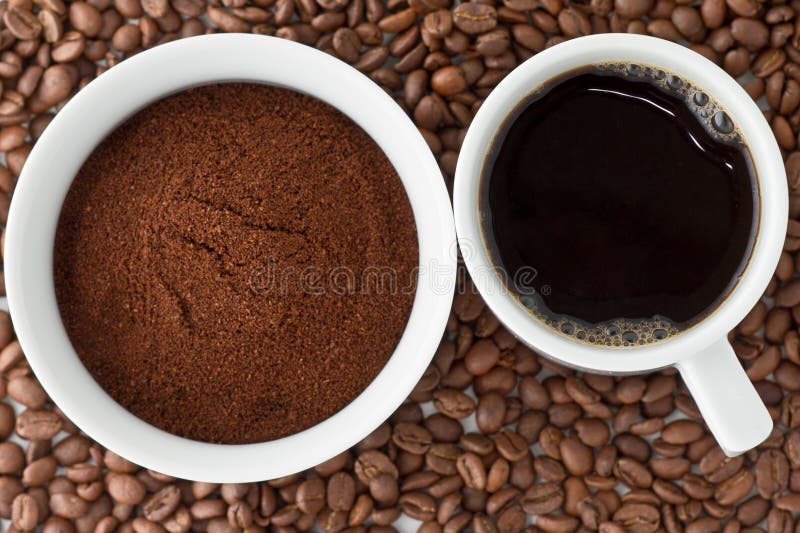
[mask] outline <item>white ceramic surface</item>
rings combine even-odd
[[[606,34],[574,39],[537,54],[514,70],[492,91],[473,120],[460,152],[455,181],[454,203],[457,232],[464,260],[486,302],[507,327],[532,347],[569,366],[598,372],[631,373],[676,366],[680,371],[713,433],[724,450],[731,455],[741,453],[758,444],[769,434],[773,423],[725,338],[759,299],[772,276],[784,242],[788,212],[788,194],[781,154],[770,129],[760,110],[738,83],[710,61],[680,45],[650,37],[626,34]],[[549,80],[571,70],[593,64],[614,61],[630,62],[660,67],[684,77],[703,89],[721,104],[746,138],[757,172],[761,204],[758,234],[750,261],[740,280],[723,304],[699,324],[677,336],[653,345],[626,349],[593,347],[560,335],[533,319],[527,310],[505,291],[491,264],[482,239],[478,209],[479,181],[488,146],[507,115],[525,97]],[[588,264],[587,268],[603,267]]]
[[[35,374],[54,401],[73,422],[102,445],[145,467],[183,478],[213,482],[243,482],[275,478],[311,467],[352,446],[386,419],[406,397],[425,370],[440,341],[451,306],[455,277],[455,234],[450,202],[434,156],[409,118],[383,90],[352,67],[320,51],[288,41],[256,35],[232,34],[195,37],[163,45],[128,59],[90,83],[60,111],[37,142],[26,163],[12,202],[5,244],[5,273],[9,304],[17,334]],[[153,427],[132,415],[109,397],[82,366],[67,337],[56,303],[52,273],[54,237],[60,209],[73,177],[96,145],[115,127],[149,102],[191,86],[230,80],[262,82],[291,88],[314,96],[338,108],[361,126],[382,148],[401,177],[411,203],[418,230],[421,273],[411,315],[401,341],[384,369],[363,393],[338,414],[298,434],[270,442],[244,445],[217,445],[183,439]]]

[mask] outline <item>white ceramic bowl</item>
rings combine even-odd
[[[312,48],[276,38],[242,34],[200,36],[173,42],[136,55],[111,69],[78,93],[58,114],[36,144],[27,161],[14,194],[8,222],[5,247],[5,275],[10,310],[17,334],[32,369],[52,399],[75,424],[102,445],[145,467],[182,478],[212,482],[242,482],[271,479],[312,467],[352,446],[385,420],[411,391],[429,363],[441,339],[450,310],[455,282],[455,232],[450,202],[435,159],[416,127],[396,103],[378,86],[347,64]],[[93,379],[74,352],[62,323],[56,301],[52,271],[56,227],[63,200],[78,169],[97,144],[120,123],[151,102],[186,88],[221,81],[261,82],[290,88],[313,96],[338,108],[366,131],[384,151],[400,175],[411,203],[418,231],[420,274],[410,318],[397,348],[380,374],[353,402],[332,417],[300,433],[269,442],[241,445],[218,445],[189,440],[167,433],[137,418],[113,400]]]

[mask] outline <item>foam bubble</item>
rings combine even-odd
[[[683,80],[675,75],[669,75],[667,78],[667,85],[674,90],[679,90],[683,85]]]
[[[712,118],[712,123],[715,129],[720,132],[725,134],[733,132],[734,127],[733,123],[727,114],[723,111],[717,111]]]
[[[699,91],[694,94],[693,100],[695,104],[702,107],[708,104],[709,98],[707,94],[701,91]]]

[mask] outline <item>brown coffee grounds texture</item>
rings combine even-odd
[[[267,85],[232,83],[198,87],[169,97],[142,110],[106,138],[83,165],[65,200],[57,232],[54,265],[57,298],[64,323],[78,355],[99,384],[119,403],[150,424],[183,437],[217,443],[247,443],[270,440],[303,430],[331,416],[352,401],[376,376],[392,354],[405,327],[413,301],[418,254],[416,230],[408,198],[391,163],[368,135],[339,111],[307,95]],[[390,268],[398,284],[369,282],[363,273]]]

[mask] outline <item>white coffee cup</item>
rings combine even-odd
[[[455,283],[454,227],[450,202],[437,163],[419,131],[393,99],[367,77],[338,59],[312,48],[281,39],[247,34],[221,34],[180,40],[143,52],[117,65],[84,88],[57,114],[29,155],[11,205],[5,244],[5,279],[10,310],[19,341],[39,381],[66,416],[100,444],[142,466],[182,478],[211,482],[245,482],[276,478],[315,466],[352,446],[388,418],[415,386],[439,345],[449,315]],[[342,111],[365,130],[383,150],[399,174],[410,201],[418,232],[420,272],[414,302],[404,334],[385,367],[365,390],[343,410],[305,431],[269,442],[241,445],[218,445],[184,439],[151,426],[124,409],[98,385],[79,360],[63,327],[56,301],[53,277],[53,252],[56,228],[63,200],[76,173],[97,144],[120,123],[150,102],[189,87],[221,81],[250,81],[282,86],[315,96]]]
[[[757,445],[769,435],[774,423],[741,366],[727,338],[728,334],[759,300],[772,276],[784,243],[788,213],[787,185],[781,154],[770,128],[758,107],[734,79],[704,57],[682,46],[656,38],[627,34],[605,34],[575,39],[541,52],[515,69],[489,95],[472,122],[461,149],[455,178],[454,203],[457,233],[464,261],[480,293],[501,322],[532,348],[568,366],[595,372],[620,374],[644,372],[673,366],[677,368],[692,394],[706,422],[723,450],[729,455],[737,455]],[[734,288],[717,308],[697,324],[676,336],[654,344],[630,348],[596,347],[562,336],[539,322],[505,288],[498,271],[490,260],[482,232],[478,203],[480,179],[490,144],[504,121],[518,104],[548,81],[579,68],[610,61],[654,66],[679,75],[711,95],[729,115],[742,134],[750,151],[758,179],[759,210],[758,229],[750,259]],[[587,265],[587,268],[603,268],[603,265]]]

